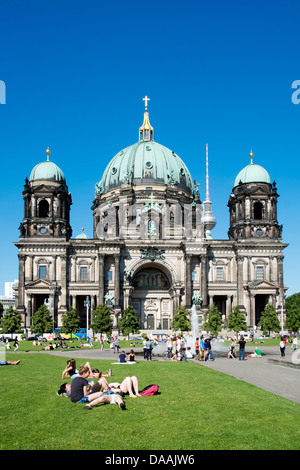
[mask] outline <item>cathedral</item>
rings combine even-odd
[[[97,305],[107,304],[111,311],[114,331],[118,332],[118,321],[126,307],[133,306],[137,312],[141,330],[170,332],[174,315],[181,304],[190,310],[194,303],[198,313],[200,328],[209,307],[216,305],[221,313],[225,328],[230,312],[237,305],[245,316],[248,329],[255,329],[266,304],[274,305],[279,318],[284,310],[283,249],[287,246],[282,239],[282,227],[277,220],[277,190],[275,182],[271,183],[269,173],[254,161],[254,154],[250,153],[250,162],[237,174],[228,200],[229,214],[228,240],[213,239],[212,232],[216,223],[209,195],[208,150],[206,146],[206,199],[201,203],[198,183],[194,181],[184,161],[174,152],[154,140],[154,129],[150,123],[148,108],[149,98],[145,97],[144,119],[139,131],[139,141],[119,151],[107,164],[101,180],[95,184],[95,196],[92,202],[93,225],[93,238],[88,238],[84,231],[73,238],[70,222],[71,197],[64,173],[50,158],[50,149],[46,150],[46,159],[33,168],[22,193],[24,201],[24,217],[19,227],[20,233],[19,241],[14,243],[18,250],[19,266],[19,279],[17,295],[17,310],[21,315],[24,328],[30,329],[33,315],[46,302],[58,328],[62,325],[62,317],[71,305],[78,311],[81,327],[88,327],[93,318],[93,311]]]

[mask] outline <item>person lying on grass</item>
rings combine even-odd
[[[123,396],[127,394],[132,398],[140,397],[139,390],[139,385],[138,380],[136,376],[127,376],[121,383],[117,382],[111,383],[108,384],[107,380],[103,377],[95,384],[93,383],[89,384],[92,386],[92,392],[100,392],[102,387],[104,392],[110,390]]]
[[[79,372],[76,367],[76,363],[75,359],[71,359],[67,361],[67,363],[66,367],[62,373],[62,379],[63,381],[64,377],[69,377],[73,379],[79,376]],[[111,376],[111,373],[106,374],[102,374],[102,372],[97,369],[92,370],[89,362],[85,362],[87,363],[83,367],[88,367],[89,371],[89,378],[97,378],[102,376],[107,377]]]
[[[140,397],[139,390],[139,385],[137,377],[135,376],[129,377],[129,376],[125,378],[121,384],[117,382],[109,384],[110,388],[111,388],[115,391],[116,391],[122,395],[127,394],[132,398]]]
[[[18,365],[20,362],[20,360],[16,361],[0,361],[0,366],[5,365]]]
[[[90,395],[82,397],[78,403],[86,403],[83,409],[91,409],[95,406],[102,404],[116,404],[123,410],[127,409],[126,408],[125,404],[121,396],[111,390],[107,390],[109,391],[94,393],[90,393]],[[65,396],[71,398],[71,385],[67,383],[63,383],[60,387],[57,393],[60,396]]]

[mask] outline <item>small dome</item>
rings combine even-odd
[[[250,153],[251,163],[249,164],[240,171],[235,179],[234,186],[235,188],[240,182],[244,183],[261,182],[270,184],[270,178],[269,174],[266,169],[265,170],[262,166],[253,163],[253,154],[252,152]]]
[[[65,183],[65,178],[64,174],[60,168],[54,163],[49,160],[50,152],[48,148],[46,152],[47,154],[47,160],[40,163],[35,166],[32,170],[30,176],[29,181],[46,180],[56,181]]]
[[[84,232],[84,228],[82,228],[82,232],[76,236],[76,239],[88,239],[88,237]]]

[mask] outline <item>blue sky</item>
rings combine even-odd
[[[210,194],[217,223],[212,236],[217,239],[226,238],[229,225],[228,200],[237,173],[249,163],[249,151],[253,149],[255,162],[265,167],[278,187],[278,222],[283,225],[283,238],[290,246],[285,250],[284,271],[288,295],[300,291],[298,278],[299,250],[299,208],[300,106],[292,103],[292,81],[300,80],[299,41],[300,5],[298,1],[247,1],[239,0],[219,1],[117,1],[112,2],[65,0],[11,0],[1,4],[0,27],[1,52],[0,79],[6,84],[6,105],[0,105],[0,151],[2,171],[0,190],[1,226],[0,263],[0,294],[4,294],[4,283],[18,278],[17,250],[12,243],[19,237],[18,227],[23,217],[23,186],[33,167],[45,159],[45,149],[50,146],[52,160],[64,171],[72,198],[71,221],[74,237],[84,228],[87,235],[92,236],[92,205],[95,183],[100,180],[107,164],[117,152],[138,140],[138,128],[142,124],[144,107],[143,96],[149,96],[150,121],[155,131],[155,140],[175,151],[186,163],[192,175],[200,184],[200,197],[205,200],[205,144],[209,145]]]

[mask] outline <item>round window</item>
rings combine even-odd
[[[263,234],[262,228],[261,230],[260,228],[256,230],[257,237],[258,236],[262,236]]]
[[[41,227],[39,231],[40,231],[41,234],[46,234],[47,232],[47,228],[45,227]]]
[[[117,168],[113,167],[112,170],[112,174],[116,174],[117,172]]]
[[[148,161],[147,161],[145,165],[147,169],[148,168],[149,169],[153,167],[152,162]]]

